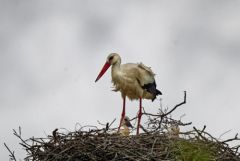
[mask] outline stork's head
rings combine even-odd
[[[116,64],[117,62],[121,62],[121,60],[120,56],[116,53],[112,53],[108,55],[110,56],[107,57],[106,63],[107,62],[112,65]]]
[[[95,81],[96,82],[100,79],[111,65],[115,65],[117,63],[121,63],[121,59],[119,55],[116,53],[111,53],[107,58],[106,62],[103,67]]]
[[[123,120],[122,125],[127,125],[125,126],[133,128],[132,123],[131,125],[130,120],[128,116],[125,116]]]

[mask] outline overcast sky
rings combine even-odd
[[[17,0],[0,0],[0,124],[1,128],[0,147],[0,160],[8,160],[8,153],[2,144],[5,142],[15,151],[18,158],[25,156],[18,145],[19,141],[12,134],[12,129],[22,126],[22,135],[26,138],[33,137],[42,137],[50,133],[56,128],[66,128],[73,131],[77,122],[83,125],[97,125],[97,120],[105,123],[117,118],[116,127],[120,118],[122,103],[120,93],[112,93],[111,88],[111,80],[110,69],[98,83],[94,82],[109,53],[116,52],[120,54],[123,63],[132,62],[143,62],[146,66],[151,66],[156,75],[156,82],[163,95],[153,102],[146,100],[142,102],[146,110],[153,112],[159,107],[159,99],[162,98],[163,106],[170,108],[183,100],[183,91],[187,90],[187,104],[181,107],[175,112],[174,117],[178,120],[182,114],[187,114],[182,120],[187,122],[192,121],[194,126],[201,128],[206,125],[209,132],[218,137],[226,131],[231,130],[226,136],[231,137],[240,131],[239,119],[240,72],[240,0],[193,0],[171,1],[167,0],[151,1],[144,0],[130,1],[121,0],[117,1],[71,0],[66,1],[58,0],[43,0],[39,1]],[[138,101],[131,102],[127,100],[127,116],[132,117],[136,116],[138,109]]]

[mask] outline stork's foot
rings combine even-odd
[[[120,123],[118,129],[118,134],[122,125],[123,120],[125,116],[125,102],[126,98],[124,95],[123,100],[123,107],[121,116]]]
[[[142,114],[142,99],[140,96],[139,101],[139,108],[138,119],[137,130],[137,134],[136,132],[137,136],[139,133],[140,125]]]
[[[137,130],[136,135],[138,135],[140,130],[140,124],[141,116],[140,119],[138,118]]]
[[[138,115],[138,121],[137,126],[137,130],[136,134],[138,135],[139,134],[140,126],[140,125],[142,114],[141,110]]]
[[[118,129],[118,134],[120,131],[120,129],[122,125],[123,120],[125,116],[125,114],[123,117],[123,114],[120,120],[120,123]]]

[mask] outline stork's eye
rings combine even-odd
[[[109,57],[109,58],[110,62],[113,58],[113,56]]]

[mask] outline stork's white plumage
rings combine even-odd
[[[122,64],[121,66],[121,59],[119,55],[115,53],[111,53],[107,58],[107,60],[101,71],[95,81],[96,82],[98,81],[111,65],[112,67],[112,81],[115,87],[114,91],[120,91],[122,95],[123,101],[123,107],[122,114],[118,131],[119,130],[123,120],[125,116],[125,101],[126,95],[130,100],[139,99],[140,104],[138,116],[137,134],[139,134],[140,120],[141,120],[142,112],[142,99],[151,99],[152,101],[157,97],[155,96],[163,94],[157,89],[156,90],[156,85],[154,77],[155,75],[151,69],[151,68],[147,67],[143,64],[142,63],[136,64],[132,63]]]

